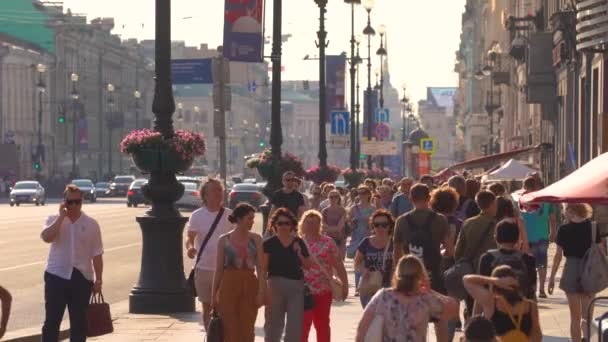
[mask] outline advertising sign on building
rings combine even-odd
[[[375,141],[361,141],[361,154],[366,155],[398,155],[398,145],[396,141]]]
[[[179,59],[171,61],[171,75],[173,84],[209,84],[213,83],[212,72],[212,61],[211,57],[206,59]]]
[[[223,53],[226,58],[231,61],[261,63],[263,55],[263,28],[264,0],[225,0]]]

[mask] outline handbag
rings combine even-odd
[[[224,328],[223,321],[219,315],[216,310],[213,310],[210,319],[209,324],[207,328],[206,339],[207,342],[224,342]]]
[[[449,296],[458,300],[463,300],[469,295],[464,286],[463,280],[464,276],[475,273],[475,266],[471,257],[463,257],[456,261],[454,265],[446,270],[443,274],[445,286]],[[479,246],[489,233],[495,222],[491,222],[479,239],[476,244],[472,244],[472,246]],[[464,234],[462,230],[460,234]]]
[[[313,295],[309,287],[305,283],[304,288],[304,294],[303,292],[304,300],[304,311],[308,311],[313,309],[315,307],[315,303]]]
[[[584,255],[582,262],[583,266],[581,271],[580,280],[581,285],[584,292],[594,294],[602,291],[608,287],[608,259],[604,254],[600,246],[596,243],[597,237],[597,226],[596,222],[592,222],[591,246]]]
[[[93,293],[90,298],[89,304],[86,310],[87,334],[88,337],[93,337],[100,336],[112,333],[114,331],[113,326],[109,304],[105,302],[103,295],[101,293]]]
[[[383,334],[384,318],[380,315],[376,315],[368,328],[364,338],[364,342],[383,342]]]
[[[328,280],[330,284],[331,291],[333,300],[338,301],[344,301],[344,293],[342,288],[343,284],[342,281],[332,274],[330,275],[328,271],[324,268],[316,257],[311,251],[305,241],[305,243],[312,259],[319,267],[323,274]]]
[[[196,260],[191,270],[187,279],[187,283],[191,293],[193,297],[196,297],[197,295],[195,283],[195,270],[203,251],[208,243],[211,237],[215,231],[220,220],[223,215],[224,211],[225,211],[223,207],[221,207],[217,215],[210,228],[210,230],[207,234],[198,252]]]
[[[359,293],[364,296],[368,297],[372,297],[377,291],[383,287],[383,272],[385,269],[387,255],[388,251],[391,241],[386,244],[384,251],[382,265],[382,271],[375,270],[364,274],[359,284]]]

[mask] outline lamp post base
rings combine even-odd
[[[183,229],[188,219],[183,217],[160,217],[145,216],[136,218],[142,232],[142,248],[141,269],[138,283],[133,287],[129,299],[129,312],[145,314],[159,313],[194,312],[195,308],[195,301],[190,292],[185,279],[183,263]]]

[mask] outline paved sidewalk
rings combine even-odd
[[[110,335],[88,340],[92,341],[118,342],[127,341],[133,342],[146,341],[165,341],[180,342],[201,340],[204,335],[200,322],[200,312],[187,314],[177,314],[168,316],[152,315],[145,315],[119,314],[114,322],[115,333]],[[552,297],[539,300],[541,326],[543,333],[543,341],[556,342],[569,340],[569,314],[567,301],[564,294],[561,290],[557,290]],[[356,333],[356,326],[361,316],[362,310],[357,298],[352,296],[344,303],[333,304],[331,316],[332,341],[353,341]],[[263,341],[264,312],[261,308],[256,323],[256,341]],[[608,310],[608,304],[596,306],[595,317]],[[347,260],[347,269],[352,280],[353,276],[352,263]],[[428,341],[435,341],[433,329],[430,325]],[[122,304],[112,309],[124,310],[126,305]],[[313,328],[311,334],[310,341],[316,341]],[[608,290],[602,294],[608,297]],[[351,285],[351,295],[353,290]]]

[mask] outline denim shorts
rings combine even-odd
[[[535,258],[537,268],[546,268],[548,260],[548,250],[549,244],[547,240],[542,240],[537,242],[530,242],[529,244],[531,253]]]

